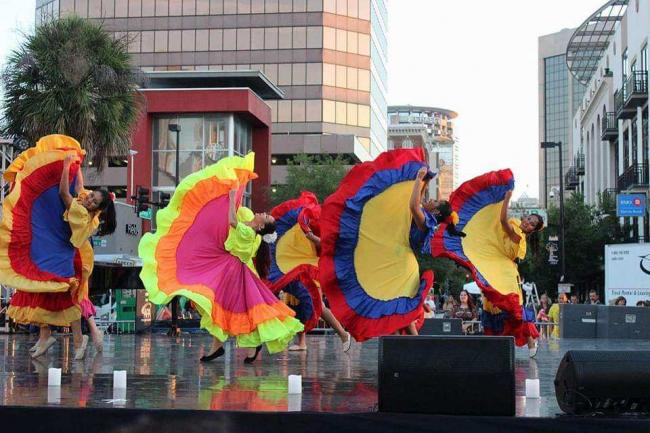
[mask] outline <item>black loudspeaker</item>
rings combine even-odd
[[[515,356],[514,339],[510,337],[465,336],[455,337],[396,336],[380,338],[379,346],[378,389],[379,410],[385,412],[469,415],[515,416],[515,379],[514,372]]]
[[[637,307],[607,306],[599,305],[597,317],[597,338],[624,339],[650,339],[650,309],[645,307]]]
[[[554,383],[557,401],[561,410],[570,414],[599,413],[650,413],[650,351],[567,351],[559,366]]]
[[[592,339],[596,338],[596,328],[598,312],[599,310],[598,305],[580,304],[560,304],[560,336],[563,338],[581,338]]]
[[[440,335],[462,335],[462,319],[440,319],[433,318],[429,319],[425,319],[422,327],[419,331],[419,335],[427,336]]]

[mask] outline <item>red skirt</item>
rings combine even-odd
[[[81,309],[79,305],[72,296],[70,292],[50,293],[33,293],[18,291],[12,297],[8,311],[8,315],[16,322],[22,324],[46,325],[59,326],[69,326],[70,323],[81,318]]]

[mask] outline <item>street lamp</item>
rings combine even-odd
[[[179,140],[180,136],[181,128],[180,124],[168,124],[168,128],[170,132],[176,132],[176,148],[175,171],[175,186],[179,186],[180,176],[179,178],[180,164],[180,144]]]
[[[556,147],[558,148],[559,162],[559,174],[560,172],[559,181],[560,217],[560,261],[561,271],[560,282],[564,282],[565,270],[565,247],[564,238],[565,240],[564,231],[564,193],[563,176],[564,178],[563,168],[562,141],[554,142],[545,141],[541,143],[541,148],[544,149],[545,157],[545,161],[547,160],[546,155],[547,150]],[[545,170],[546,172],[546,165]]]
[[[176,133],[176,147],[175,151],[176,156],[175,161],[175,186],[178,187],[180,180],[180,136],[181,128],[180,124],[168,124],[168,131]],[[178,297],[174,297],[171,302],[172,306],[171,311],[172,309],[171,328],[168,335],[175,336],[181,334],[177,323],[178,309]]]

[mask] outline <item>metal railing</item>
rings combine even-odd
[[[624,96],[625,102],[626,104],[632,97],[637,96],[647,95],[648,91],[648,76],[647,71],[633,71],[628,78],[625,85],[625,92]]]
[[[616,91],[615,90],[614,97],[614,101],[615,111],[617,115],[622,111],[625,100],[625,91],[626,83],[623,83],[622,87]]]
[[[576,155],[574,159],[575,163],[576,175],[581,176],[585,175],[585,157],[584,153],[581,152],[577,154]]]
[[[618,191],[624,191],[635,187],[639,187],[643,188],[648,186],[648,165],[645,163],[638,163],[630,166],[618,177],[617,186]]]
[[[579,180],[577,175],[576,168],[575,166],[571,166],[565,174],[565,186],[566,190],[575,190],[576,188],[579,184]]]
[[[602,125],[601,138],[604,140],[608,138],[618,138],[618,121],[616,117],[616,112],[606,112],[603,117],[602,121]]]

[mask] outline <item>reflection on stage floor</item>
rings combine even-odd
[[[244,411],[301,411],[347,413],[376,411],[377,405],[377,340],[355,345],[348,353],[342,353],[340,341],[334,336],[308,336],[308,352],[287,352],[271,355],[264,351],[253,365],[246,365],[242,362],[248,351],[236,349],[233,344],[227,344],[225,356],[204,365],[197,360],[210,349],[211,339],[207,334],[198,333],[172,337],[161,335],[111,335],[105,337],[104,353],[96,353],[90,346],[85,361],[73,361],[71,337],[57,336],[58,342],[48,354],[36,360],[30,358],[28,350],[35,342],[35,337],[26,335],[0,335],[0,404],[16,406],[125,407],[144,409],[190,409]],[[553,380],[562,355],[569,349],[650,349],[649,342],[610,340],[547,340],[540,342],[540,349],[536,359],[528,359],[526,349],[517,349],[516,372],[517,416],[536,417],[560,414],[554,395]],[[525,382],[526,378],[540,378],[541,399],[525,399]],[[287,378],[289,374],[302,375],[303,393],[299,396],[288,395]],[[113,391],[113,370],[126,370],[128,375],[127,392]],[[48,369],[52,367],[63,369],[61,389],[48,388]]]

